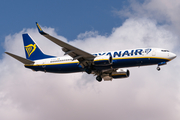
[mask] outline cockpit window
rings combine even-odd
[[[163,52],[169,52],[169,50],[160,50]]]

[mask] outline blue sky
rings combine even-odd
[[[0,41],[1,45],[0,54],[0,59],[4,51],[3,46],[4,41],[6,36],[10,34],[14,34],[20,31],[24,28],[35,28],[35,22],[39,22],[40,26],[45,26],[55,28],[56,32],[61,35],[65,37],[69,40],[73,40],[77,38],[77,35],[86,31],[97,31],[102,35],[106,34],[110,34],[113,28],[121,26],[125,19],[122,16],[121,18],[113,13],[114,10],[120,10],[124,7],[129,5],[129,1],[125,0],[116,0],[112,1],[106,0],[92,0],[88,1],[80,0],[50,0],[52,1],[46,0],[33,0],[29,1],[25,0],[2,0],[0,6],[1,21],[0,24],[1,28],[0,33]]]

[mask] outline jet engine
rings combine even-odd
[[[104,66],[111,65],[113,62],[112,56],[97,56],[94,60],[94,65],[97,66]]]
[[[129,77],[130,73],[128,69],[120,69],[116,70],[115,72],[112,72],[111,76],[113,76],[111,77],[115,79],[118,78],[125,78]]]
[[[121,78],[125,78],[129,77],[130,73],[128,69],[117,69],[117,70],[113,72],[110,74],[105,74],[105,73],[101,75],[101,78],[105,79],[103,80],[106,81],[112,81],[113,77],[115,79]],[[97,78],[98,82],[99,80],[99,75]]]

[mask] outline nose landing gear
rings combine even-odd
[[[160,71],[161,70],[159,66],[166,65],[168,63],[164,62],[160,62],[159,64],[158,62],[157,70]]]
[[[158,65],[157,69],[159,72],[161,70],[159,66]]]

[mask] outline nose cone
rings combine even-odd
[[[169,53],[169,59],[171,59],[172,61],[172,59],[176,58],[176,54],[172,53]]]

